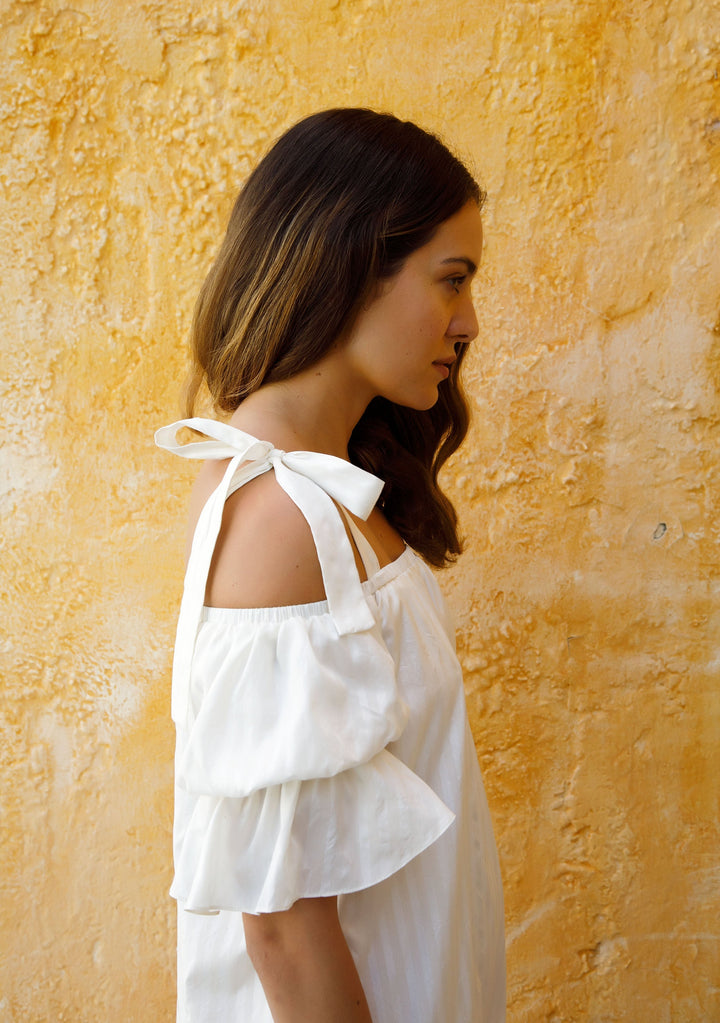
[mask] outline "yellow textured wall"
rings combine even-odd
[[[470,359],[469,384],[476,419],[469,443],[446,477],[463,517],[469,551],[443,582],[458,618],[471,717],[495,820],[506,887],[511,1023],[720,1021],[718,776],[720,305],[720,9],[716,0],[244,0],[4,0],[0,5],[0,311],[3,323],[0,478],[2,611],[0,1021],[172,1020],[174,912],[169,900],[172,736],[168,713],[169,675],[189,467],[153,449],[152,431],[175,417],[191,304],[216,246],[236,188],[272,138],[300,116],[327,105],[365,104],[394,111],[444,133],[476,167],[488,190],[486,261],[479,285],[481,332]]]

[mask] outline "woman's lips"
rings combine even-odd
[[[443,359],[435,360],[432,364],[444,371],[444,376],[448,376],[452,366],[456,360],[455,356],[451,355]]]

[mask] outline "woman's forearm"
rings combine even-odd
[[[248,953],[261,982],[275,1023],[372,1023],[370,1012],[355,964],[344,937],[337,914],[337,898],[301,899],[287,911],[256,916],[243,914]]]

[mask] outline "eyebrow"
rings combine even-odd
[[[450,257],[441,261],[443,265],[455,263],[460,263],[464,265],[470,275],[474,275],[477,270],[477,266],[473,261],[466,257]]]

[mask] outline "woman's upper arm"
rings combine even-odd
[[[279,606],[317,602],[325,598],[321,569],[310,527],[302,513],[277,482],[273,471],[267,471],[244,485],[229,497],[225,504],[222,523],[211,565],[204,599],[208,606],[238,608]],[[204,478],[201,470],[197,486],[201,494],[213,480],[209,471]],[[213,465],[214,475],[218,474],[219,468]]]

